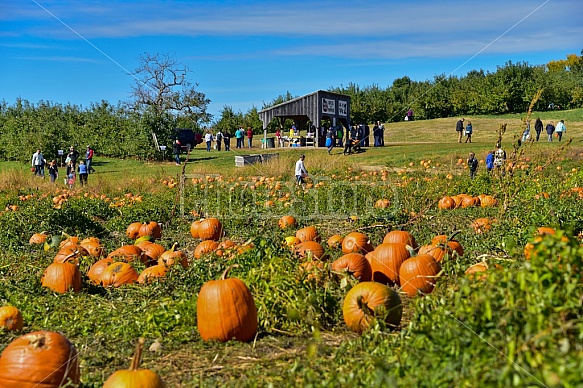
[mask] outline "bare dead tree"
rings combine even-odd
[[[133,107],[142,112],[148,112],[153,115],[155,119],[160,119],[168,115],[174,119],[181,118],[194,124],[209,122],[211,117],[206,111],[210,100],[206,98],[205,94],[197,90],[198,84],[193,84],[187,79],[190,72],[187,66],[180,64],[169,54],[154,54],[144,53],[140,58],[140,64],[132,75],[136,82],[132,87]]]

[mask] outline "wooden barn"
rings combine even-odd
[[[280,126],[287,119],[292,119],[299,131],[308,130],[308,126],[316,126],[315,139],[312,144],[315,146],[324,146],[325,140],[325,134],[324,123],[328,121],[328,126],[344,125],[344,129],[350,128],[350,96],[321,90],[285,102],[263,110],[259,112],[259,116],[262,121],[264,130],[274,118],[280,118]],[[288,128],[284,128],[284,133]],[[345,129],[344,133],[348,133]]]

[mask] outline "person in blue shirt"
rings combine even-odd
[[[487,169],[488,172],[490,172],[493,170],[494,166],[494,153],[493,151],[489,151],[486,157],[485,162]]]
[[[81,186],[84,186],[82,185],[87,184],[88,175],[88,171],[87,166],[83,160],[82,159],[79,163],[78,170]]]

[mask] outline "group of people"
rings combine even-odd
[[[496,169],[500,170],[503,175],[504,173],[504,165],[507,157],[506,153],[502,148],[500,144],[496,144],[496,149],[488,152],[485,159],[485,164],[488,172],[491,173]],[[470,152],[467,164],[469,171],[471,180],[475,178],[479,164],[478,160],[475,156],[475,152]]]
[[[472,143],[473,126],[470,120],[464,126],[465,120],[466,119],[462,118],[456,123],[456,131],[458,135],[458,143],[461,143],[462,141],[463,136],[465,135],[465,143]]]
[[[93,149],[89,146],[86,147],[85,159],[78,162],[80,155],[78,151],[72,146],[71,146],[65,160],[66,172],[65,184],[72,188],[76,180],[76,176],[78,172],[81,185],[87,184],[89,174],[96,171],[91,165],[94,154]],[[42,153],[41,149],[37,149],[37,151],[33,154],[31,164],[35,175],[44,178],[45,174],[44,170],[46,165],[48,170],[51,182],[54,183],[59,176],[57,160],[52,160],[48,164]]]

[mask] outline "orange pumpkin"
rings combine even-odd
[[[410,246],[414,249],[417,248],[417,244],[415,238],[410,232],[401,230],[394,230],[387,233],[383,239],[383,243],[400,243],[405,244]]]
[[[139,237],[146,236],[150,236],[155,239],[160,239],[161,237],[161,227],[157,222],[153,221],[149,221],[142,224],[139,231]]]
[[[126,230],[126,234],[129,238],[133,240],[137,239],[140,235],[140,229],[143,223],[139,222],[133,222],[128,226]]]
[[[428,294],[432,292],[436,283],[437,277],[441,270],[439,263],[430,255],[424,254],[407,259],[401,266],[399,272],[399,276],[401,283],[401,290],[406,293],[411,297],[415,296],[419,293],[423,294]]]
[[[481,234],[486,232],[491,229],[492,226],[489,218],[481,217],[483,218],[478,218],[472,222],[472,226],[477,234]]]
[[[434,257],[434,259],[438,262],[442,261],[447,254],[451,256],[453,251],[449,247],[442,244],[428,244],[419,248],[418,253],[420,255],[424,254],[428,254]]]
[[[499,203],[498,202],[493,196],[484,194],[479,194],[478,197],[480,201],[480,206],[483,207],[490,207],[495,206]]]
[[[138,245],[127,244],[129,245],[124,245],[109,253],[108,257],[114,258],[115,260],[120,261],[131,262],[135,260],[138,260],[143,262],[149,260],[146,258],[144,258],[142,249]]]
[[[279,219],[278,224],[279,228],[281,229],[285,229],[289,227],[295,227],[297,223],[295,217],[288,215],[284,215]]]
[[[196,220],[191,224],[190,229],[191,236],[196,239],[200,238],[199,235],[199,227],[202,220]]]
[[[165,388],[165,384],[158,374],[148,369],[140,369],[139,367],[143,350],[143,346],[145,342],[144,338],[140,338],[137,345],[129,370],[122,370],[114,372],[104,383],[103,388],[122,388],[126,387]]]
[[[484,262],[481,262],[474,264],[468,268],[465,272],[465,274],[469,276],[472,279],[478,279],[483,280],[487,278],[487,275],[482,273],[487,272],[488,268],[488,265]],[[476,275],[478,274],[482,274],[481,276]]]
[[[168,267],[172,266],[176,263],[180,263],[184,269],[188,267],[188,260],[186,255],[184,252],[176,250],[177,244],[176,242],[170,250],[165,251],[158,260],[158,264],[164,265]]]
[[[230,270],[236,265],[232,265],[225,270],[220,280],[212,280],[205,283],[199,293],[197,303],[197,316],[198,328],[201,338],[205,341],[214,340],[224,342],[234,339],[245,342],[252,340],[255,336],[258,326],[256,306],[253,297],[245,284],[241,280],[234,278],[227,278]]]
[[[454,199],[450,196],[444,196],[439,200],[438,205],[438,209],[445,210],[450,210],[455,208],[456,206]]]
[[[150,282],[157,278],[164,277],[167,272],[167,268],[164,264],[159,264],[144,269],[138,277],[137,282],[141,284]]]
[[[318,242],[322,240],[321,239],[317,230],[314,226],[309,226],[299,229],[296,233],[296,237],[302,242],[310,241],[314,241]]]
[[[83,247],[87,252],[88,256],[98,257],[102,257],[106,256],[106,252],[104,246],[102,245],[101,244],[99,240],[87,239],[79,243],[79,246]]]
[[[57,263],[65,260],[75,264],[79,264],[79,258],[83,256],[89,256],[89,252],[83,247],[79,245],[74,245],[70,244],[60,248],[60,249],[55,256],[53,261]]]
[[[344,237],[342,244],[342,252],[346,254],[351,253],[357,252],[361,252],[365,254],[374,250],[374,247],[370,243],[369,239],[367,235],[359,232],[351,232]]]
[[[103,272],[107,267],[113,263],[113,258],[108,257],[103,259],[99,260],[92,265],[87,273],[88,277],[92,283],[97,285],[101,284],[101,276]]]
[[[223,235],[223,227],[221,222],[216,218],[208,218],[201,221],[198,227],[198,234],[200,239],[205,240],[211,240],[218,241]]]
[[[460,243],[457,240],[453,239],[448,239],[448,236],[444,235],[438,235],[434,237],[433,237],[431,241],[432,245],[446,245],[461,258],[464,254],[464,250]]]
[[[136,282],[139,276],[136,270],[129,263],[123,262],[115,262],[110,265],[102,272],[101,279],[101,284],[105,287],[118,287],[124,284],[131,284]]]
[[[75,292],[80,292],[82,283],[81,273],[77,265],[67,261],[66,257],[60,262],[53,262],[44,272],[41,282],[43,287],[49,288],[53,291],[59,293],[65,293],[72,289]]]
[[[372,280],[384,284],[400,284],[399,275],[399,270],[404,261],[410,257],[410,252],[405,244],[401,243],[382,243],[376,247],[369,257],[372,271]]]
[[[295,252],[299,257],[303,258],[307,258],[311,257],[316,259],[320,259],[320,260],[324,258],[325,251],[321,244],[315,241],[307,241],[295,245],[294,248]]]
[[[31,236],[29,240],[29,244],[44,244],[48,236],[48,232],[43,232],[39,233],[35,233]]]
[[[345,322],[350,329],[360,334],[370,327],[371,323],[376,319],[381,319],[391,327],[395,327],[399,325],[402,317],[402,305],[400,297],[394,290],[387,286],[380,283],[372,282],[361,282],[352,288],[346,295],[343,305],[343,315]]]
[[[0,308],[0,329],[5,329],[9,331],[18,331],[22,330],[23,326],[23,318],[21,313],[19,309],[15,307],[11,306],[4,306]]]
[[[58,333],[50,331],[37,331],[18,337],[5,348],[0,357],[0,387],[7,388],[32,388],[36,387],[53,388],[72,385],[77,386],[80,382],[80,372],[77,352],[73,344],[65,337]]]
[[[200,242],[195,249],[194,254],[195,259],[199,259],[204,255],[213,252],[219,248],[219,244],[217,241],[211,240],[205,240],[201,242]]]
[[[166,251],[165,247],[159,244],[150,242],[149,241],[145,241],[137,245],[142,249],[142,260],[147,266],[152,265],[157,262],[161,255]]]
[[[336,234],[336,235],[331,236],[328,240],[327,243],[330,248],[338,248],[342,246],[343,238],[342,236]]]
[[[331,264],[331,270],[338,272],[344,272],[360,280],[361,282],[366,281],[370,281],[372,277],[372,270],[371,266],[369,262],[365,257],[365,256],[359,253],[349,253],[342,256],[336,260]]]

